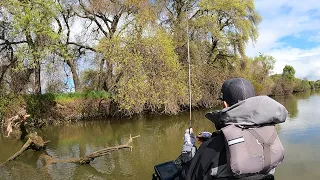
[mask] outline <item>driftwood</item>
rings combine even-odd
[[[10,118],[4,122],[3,122],[2,127],[2,128],[4,128],[3,126],[5,126],[4,124],[6,123],[7,124],[5,129],[7,133],[8,134],[4,136],[7,137],[9,137],[11,133],[13,130],[14,123],[20,119],[19,115],[15,115],[17,116],[14,116]]]
[[[22,139],[27,135],[27,132],[25,126],[26,119],[31,115],[28,115],[26,111],[25,106],[23,106],[17,114],[17,115],[14,116],[5,120],[3,120],[1,127],[4,132],[7,132],[7,135],[4,135],[7,139],[13,131],[13,130],[17,129],[20,130],[20,134],[21,133],[19,138]]]
[[[28,135],[28,139],[27,141],[19,151],[17,152],[3,163],[0,166],[4,165],[4,164],[17,158],[18,157],[24,152],[29,149],[30,149],[38,151],[44,148],[46,148],[45,147],[49,141],[44,141],[41,137],[36,134],[38,133],[32,133]]]
[[[123,149],[128,149],[132,150],[132,146],[130,146],[130,143],[132,143],[133,139],[140,137],[140,135],[132,137],[131,138],[131,134],[130,137],[128,141],[124,144],[112,147],[108,147],[94,152],[87,155],[83,157],[78,158],[58,159],[57,159],[46,154],[41,157],[45,160],[46,166],[47,166],[58,163],[71,163],[88,164],[96,158],[110,154],[111,152]],[[45,147],[49,141],[44,141],[41,137],[36,134],[38,133],[32,133],[28,135],[28,139],[21,149],[3,163],[1,164],[0,165],[1,166],[7,163],[7,162],[15,160],[18,157],[24,152],[29,149],[35,150],[38,151],[45,148]]]
[[[57,159],[48,155],[44,155],[44,157],[43,157],[45,161],[47,166],[52,164],[61,163],[75,163],[84,164],[88,164],[96,158],[99,157],[107,155],[114,151],[122,149],[128,149],[132,150],[132,146],[130,146],[130,143],[134,140],[132,139],[140,137],[140,135],[132,137],[131,138],[131,134],[130,137],[127,143],[117,146],[112,147],[108,147],[94,152],[87,155],[83,157],[75,158],[61,159]]]
[[[4,137],[9,137],[12,132],[13,132],[13,128],[19,129],[17,127],[19,124],[20,133],[21,131],[20,139],[25,139],[23,138],[27,135],[28,139],[21,149],[3,163],[0,166],[4,165],[8,162],[13,160],[20,156],[22,153],[29,149],[32,149],[38,151],[45,148],[46,144],[50,141],[44,141],[41,137],[36,134],[38,133],[30,133],[28,136],[25,126],[26,118],[30,116],[26,114],[26,112],[24,108],[23,110],[18,113],[19,114],[5,121],[6,130],[8,134]],[[99,157],[107,155],[114,151],[128,148],[132,151],[132,146],[130,146],[130,144],[133,140],[135,138],[140,137],[140,135],[132,137],[131,138],[131,134],[130,137],[127,143],[118,146],[110,147],[105,148],[94,152],[87,155],[83,157],[78,158],[58,159],[55,158],[48,155],[42,155],[42,157],[45,161],[47,166],[52,164],[61,163],[71,163],[88,164],[96,158]],[[2,127],[3,128],[4,123],[3,122]]]

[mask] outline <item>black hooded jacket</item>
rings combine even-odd
[[[217,131],[212,134],[212,137],[201,145],[192,160],[186,162],[182,164],[182,167],[180,177],[181,180],[212,180],[216,179],[223,180],[234,180],[238,179],[234,177],[227,160],[227,151],[224,137],[221,131]],[[260,174],[255,176],[245,177],[240,178],[240,180],[274,180],[274,176],[270,174],[264,175]]]

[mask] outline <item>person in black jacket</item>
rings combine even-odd
[[[205,116],[214,123],[217,131],[212,133],[210,138],[208,138],[208,132],[200,133],[197,137],[201,144],[198,150],[195,146],[195,137],[192,129],[186,130],[184,138],[184,143],[181,154],[175,162],[180,168],[180,179],[193,180],[209,180],[214,179],[229,180],[236,179],[233,175],[230,165],[228,164],[227,153],[227,147],[225,139],[221,131],[219,131],[224,125],[219,122],[219,117],[211,117],[213,113],[209,113]],[[234,78],[224,82],[222,86],[220,98],[224,109],[246,99],[255,96],[254,88],[250,82],[242,78]],[[242,178],[243,179],[273,179],[273,175],[259,175]]]

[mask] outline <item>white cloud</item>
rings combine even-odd
[[[281,40],[281,38],[293,36],[292,37],[300,38],[303,42],[300,43],[311,42],[320,42],[320,33],[307,35],[307,39],[302,39],[300,34],[310,32],[320,32],[320,7],[320,3],[316,0],[306,0],[302,2],[301,0],[256,0],[255,2],[257,10],[263,18],[262,22],[259,26],[259,38],[255,44],[249,43],[247,50],[247,56],[255,56],[259,54],[259,52],[274,56],[277,61],[274,69],[275,73],[281,73],[283,68],[287,64],[292,65],[296,70],[296,77],[303,78],[320,79],[320,44],[310,49],[301,49],[293,47],[297,44],[286,45],[289,43]]]
[[[308,41],[315,42],[319,42],[320,44],[320,32],[318,32],[318,33],[314,35],[309,37]]]
[[[296,48],[288,47],[271,50],[268,54],[273,56],[277,60],[274,71],[276,73],[281,73],[285,65],[291,65],[295,68],[296,72],[296,77],[303,78],[307,78],[311,80],[316,80],[320,79],[320,46],[307,50],[304,50]]]

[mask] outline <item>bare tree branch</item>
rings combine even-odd
[[[130,137],[128,141],[124,144],[118,146],[110,147],[105,148],[94,152],[87,155],[83,157],[77,158],[59,159],[54,158],[48,155],[45,155],[44,158],[46,161],[46,166],[53,164],[60,163],[73,163],[88,164],[93,160],[98,157],[104,156],[110,154],[111,152],[123,149],[128,149],[132,150],[132,146],[129,145],[132,143],[133,139],[140,137],[140,135],[132,137],[131,138],[131,134]]]
[[[108,31],[107,33],[102,26],[94,16],[95,16],[97,15],[91,12],[91,11],[86,8],[82,1],[83,0],[79,0],[79,3],[82,8],[85,12],[85,14],[89,14],[89,17],[88,15],[83,17],[90,19],[92,21],[94,21],[101,31],[105,36],[105,37],[109,37]],[[79,17],[81,17],[80,15]]]
[[[6,42],[0,43],[0,46],[5,45],[15,45],[25,43],[27,43],[27,41],[23,41],[11,42],[7,40],[3,40]]]
[[[74,42],[69,42],[69,44],[75,45],[82,48],[93,51],[93,52],[97,52],[97,50],[91,47],[87,46]]]

